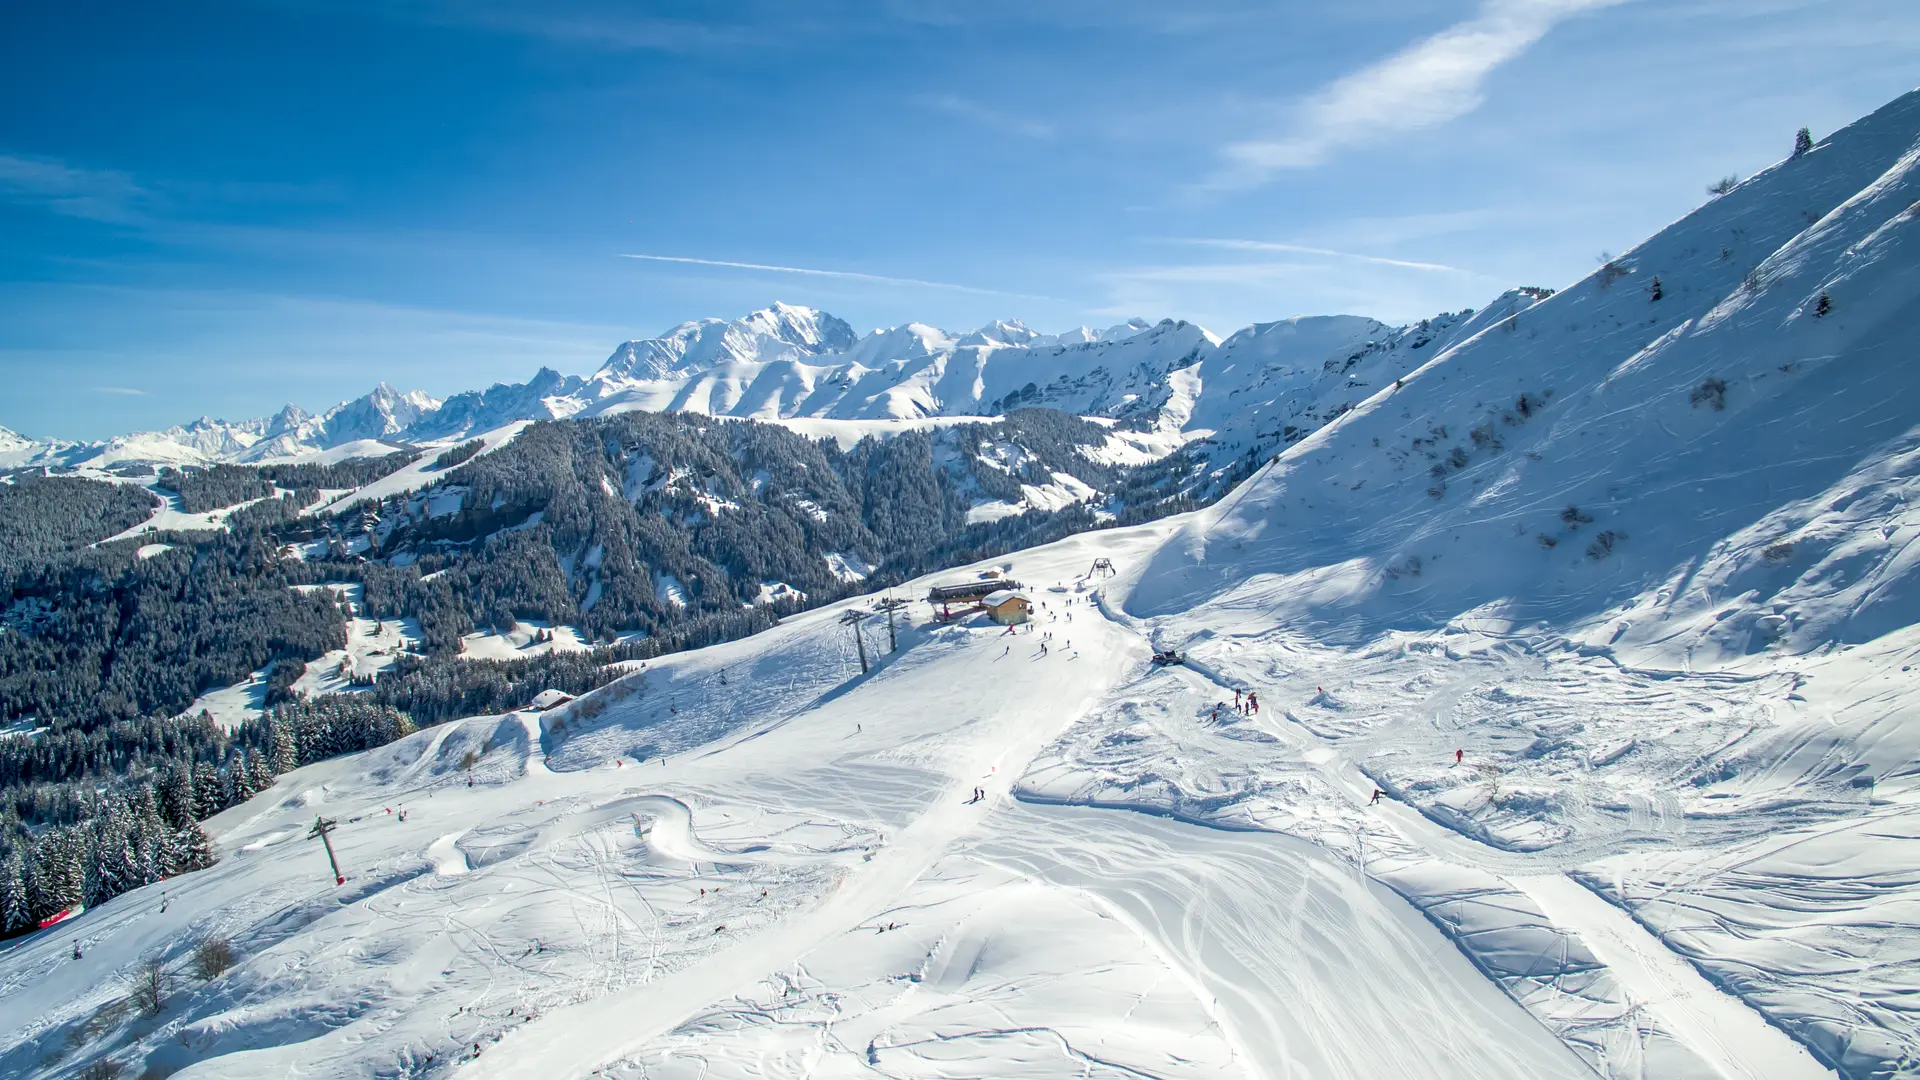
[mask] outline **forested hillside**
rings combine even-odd
[[[363,488],[421,457],[416,451],[328,464],[165,468],[148,483],[189,515],[230,508],[221,531],[144,531],[137,540],[101,542],[148,519],[156,496],[139,484],[19,473],[0,491],[0,720],[12,733],[0,740],[0,932],[202,864],[212,857],[193,822],[250,796],[293,765],[383,742],[417,725],[514,708],[545,687],[583,693],[613,678],[607,665],[744,636],[772,625],[781,615],[905,577],[1105,525],[1142,520],[1195,506],[1185,490],[1234,480],[1181,452],[1141,466],[1110,463],[1107,426],[1048,409],[1025,409],[997,421],[864,439],[848,449],[774,425],[654,412],[535,424],[488,453],[477,440],[438,455],[419,489],[342,502],[330,517],[304,514],[328,493]],[[310,662],[346,646],[346,615],[332,586],[359,584],[364,618],[409,620],[419,634],[362,692],[305,700],[294,689]],[[603,647],[499,662],[464,654],[463,635],[512,629],[523,620],[570,625]],[[265,672],[267,716],[227,729],[188,709],[200,696]]]
[[[1001,421],[862,441],[847,452],[774,425],[681,414],[628,413],[595,420],[534,424],[503,449],[473,458],[422,490],[364,505],[326,524],[327,550],[365,558],[338,571],[364,583],[372,615],[420,619],[428,653],[454,650],[461,634],[533,620],[578,626],[591,639],[675,633],[761,605],[788,612],[883,582],[1111,523],[1145,519],[1194,505],[1179,492],[1194,465],[1180,454],[1142,468],[1100,464],[1083,451],[1104,443],[1107,428],[1052,410],[1021,410]],[[1084,497],[1054,510],[1017,506],[1031,487],[1065,488],[1056,474],[1068,474]],[[996,519],[980,520],[974,510],[985,502],[1016,510]]]

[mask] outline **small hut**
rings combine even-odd
[[[539,711],[545,711],[567,703],[573,700],[572,696],[555,689],[547,689],[534,696],[530,704],[531,709]]]
[[[1030,599],[1022,593],[1011,589],[1003,589],[990,594],[980,602],[995,622],[1005,625],[1015,625],[1029,622],[1032,606]]]

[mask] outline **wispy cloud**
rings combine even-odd
[[[564,12],[539,8],[470,8],[460,4],[441,8],[450,22],[462,20],[478,28],[547,38],[554,41],[616,51],[690,52],[709,48],[733,46],[767,38],[747,26],[714,24],[689,20],[645,16],[627,12]]]
[[[1055,130],[1051,125],[1034,119],[1000,111],[954,94],[929,95],[918,99],[923,106],[955,117],[988,129],[1029,139],[1048,140],[1055,138]]]
[[[129,221],[137,216],[137,204],[148,195],[129,174],[117,171],[79,168],[56,159],[0,153],[0,200],[39,206],[59,214],[111,222]]]
[[[1065,302],[1054,298],[943,282],[849,271],[796,267],[699,258],[631,253],[620,253],[620,257],[654,262],[727,268],[865,282],[877,284],[946,290],[974,294],[1056,302]]]
[[[94,392],[119,396],[140,397],[147,397],[149,392],[140,389],[116,386],[96,386],[92,388]]]
[[[178,179],[134,175],[121,170],[86,167],[53,157],[0,152],[0,201],[35,207],[52,213],[151,230],[229,207],[336,201],[343,197],[340,188],[328,183]]]
[[[1282,242],[1226,238],[1176,238],[1167,242],[1186,245],[1238,251],[1307,255],[1339,259],[1414,270],[1474,276],[1484,276],[1472,271],[1444,264],[1398,259]]]
[[[622,0],[549,0],[539,3],[504,0],[270,0],[290,7],[332,15],[347,14],[544,40],[557,44],[608,51],[646,51],[683,53],[750,43],[778,43],[783,35],[769,32],[758,3],[741,4],[726,20],[680,17],[639,10],[649,5],[627,3]]]
[[[1583,11],[1610,6],[1623,0],[1484,0],[1476,15],[1415,43],[1392,56],[1336,79],[1300,104],[1282,136],[1233,142],[1223,149],[1224,164],[1206,186],[1214,188],[1244,188],[1264,183],[1282,171],[1320,166],[1341,151],[1403,133],[1442,125],[1474,111],[1483,101],[1485,80],[1493,70],[1525,53],[1559,23]]]

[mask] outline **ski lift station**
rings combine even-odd
[[[1003,577],[996,579],[983,579],[956,584],[933,586],[926,596],[927,601],[941,609],[941,617],[946,620],[954,617],[953,606],[962,605],[962,615],[968,609],[981,606],[987,597],[996,593],[1016,591],[1022,588],[1022,583],[1008,578]]]
[[[1001,589],[982,598],[981,604],[995,622],[1005,625],[1015,625],[1028,622],[1031,616],[1032,603],[1026,595],[1013,589]]]

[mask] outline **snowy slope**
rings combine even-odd
[[[451,1076],[717,1075],[1284,1076],[1581,1077],[1587,1066],[1493,984],[1416,909],[1312,844],[1154,818],[1009,800],[1013,784],[1054,737],[1148,672],[1144,640],[1101,614],[1075,577],[1100,553],[1134,566],[1164,537],[1165,525],[1073,540],[1016,557],[1011,571],[1040,586],[1052,641],[975,624],[935,629],[916,605],[899,652],[862,678],[831,607],[744,641],[667,658],[564,710],[459,721],[379,750],[303,769],[211,823],[225,857],[214,869],[125,895],[0,954],[0,1061],[12,1076],[55,1075],[100,1056],[189,1078],[273,1074]],[[178,956],[196,934],[230,936],[240,963],[213,982],[184,978],[167,1010],[149,1023],[106,1009],[143,955]],[[334,817],[348,884],[335,889],[318,846],[300,839],[316,813]]]
[[[1920,932],[1908,823],[1919,742],[1906,679],[1916,612],[1907,503],[1920,417],[1909,358],[1919,320],[1920,93],[1904,97],[1657,234],[1587,280],[1461,342],[1296,446],[1220,505],[1195,517],[1147,569],[1127,608],[1167,644],[1185,643],[1226,680],[1270,685],[1287,728],[1325,740],[1390,795],[1472,841],[1517,889],[1541,870],[1575,871],[1672,943],[1693,970],[1850,1077],[1902,1075],[1920,1056],[1910,944]],[[1894,960],[1866,967],[1834,956],[1836,945],[1870,924]],[[1822,889],[1835,867],[1874,886],[1784,902],[1780,894]],[[1565,886],[1549,878],[1545,907]]]

